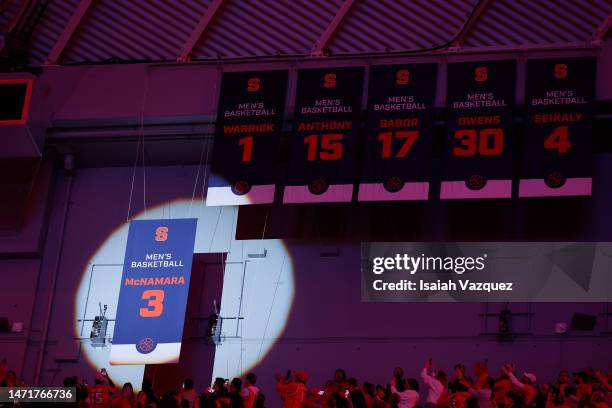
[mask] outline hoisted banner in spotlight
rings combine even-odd
[[[428,200],[431,165],[431,143],[433,110],[436,92],[437,72],[437,64],[415,64],[411,65],[391,65],[371,66],[369,80],[367,131],[358,198],[362,201]]]
[[[566,196],[590,196],[592,187],[592,122],[591,105],[595,97],[596,57],[584,58],[559,58],[527,61],[525,102],[527,107],[526,129],[521,179],[519,185],[519,197]]]
[[[288,71],[258,71],[256,72],[231,72],[223,74],[217,117],[213,155],[206,202],[206,206],[260,204],[273,202],[277,175],[278,150],[283,120]]]
[[[283,203],[346,202],[352,201],[354,175],[364,71],[363,67],[307,69],[298,71],[298,77],[295,108],[295,126],[293,134],[293,150],[289,170],[286,176],[283,197]]]
[[[197,219],[164,219],[162,220],[137,220],[130,223],[113,338],[109,360],[112,365],[178,363],[180,354],[196,231]]]
[[[445,147],[444,164],[440,194],[440,199],[459,199],[512,198],[512,145],[513,111],[515,92],[516,62],[509,60],[505,61],[489,61],[449,64],[447,80],[447,134]]]

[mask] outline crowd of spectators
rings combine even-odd
[[[487,362],[477,362],[469,373],[463,364],[456,364],[450,373],[435,369],[431,358],[424,365],[418,377],[406,377],[401,367],[395,367],[388,384],[378,384],[349,377],[343,369],[337,369],[332,377],[321,387],[308,385],[308,374],[303,371],[289,371],[284,375],[276,375],[276,390],[269,392],[281,400],[270,405],[282,405],[286,408],[554,408],[612,408],[612,373],[607,375],[599,370],[588,368],[578,372],[560,371],[556,379],[550,382],[540,381],[534,372],[518,372],[512,363],[503,365],[496,376],[490,373]],[[92,385],[84,379],[69,377],[64,379],[63,386],[75,389],[76,401],[71,405],[81,408],[265,408],[268,403],[263,391],[257,385],[257,376],[253,373],[230,380],[217,378],[212,385],[198,391],[192,379],[185,379],[180,388],[158,395],[149,379],[144,380],[138,394],[129,382],[118,388],[103,368],[95,377]],[[12,388],[25,386],[14,371],[7,369],[5,359],[0,364],[0,387]],[[0,406],[13,406],[9,402]]]

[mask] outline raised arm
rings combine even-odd
[[[438,380],[429,374],[429,371],[432,367],[431,359],[430,359],[428,360],[427,360],[421,372],[421,378],[426,385],[430,388],[435,388],[439,382]]]

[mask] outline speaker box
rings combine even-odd
[[[579,313],[574,313],[571,322],[570,326],[571,330],[582,331],[591,331],[595,328],[596,320],[596,316],[592,315],[585,314]]]
[[[7,318],[1,317],[0,318],[0,333],[8,333],[11,331],[11,327]]]

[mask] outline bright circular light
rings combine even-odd
[[[271,349],[282,334],[291,311],[294,292],[294,281],[292,259],[282,240],[258,240],[238,241],[234,239],[238,207],[207,207],[200,201],[193,202],[189,199],[179,199],[161,204],[137,215],[135,219],[199,218],[194,253],[227,253],[220,313],[222,317],[235,317],[239,314],[243,319],[237,328],[235,321],[224,321],[223,334],[228,337],[216,348],[213,372],[213,377],[233,378],[246,373],[261,361]],[[128,224],[124,223],[117,228],[112,233],[91,257],[84,271],[75,299],[75,328],[77,337],[89,338],[92,322],[83,322],[78,319],[91,319],[100,313],[98,304],[109,306],[106,314],[111,320],[115,317],[127,238]],[[129,382],[139,389],[144,373],[144,365],[109,366],[110,345],[95,348],[86,338],[82,342],[82,349],[87,360],[95,369],[106,368],[113,381],[120,385]],[[112,338],[114,320],[108,325],[107,338]]]

